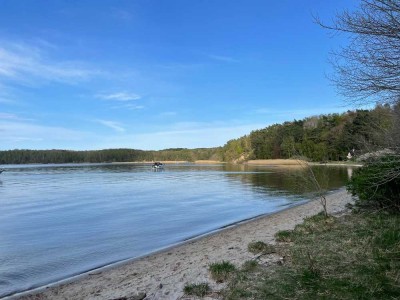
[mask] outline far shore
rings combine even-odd
[[[216,160],[198,160],[194,161],[176,160],[159,160],[156,162],[160,162],[164,164],[209,164],[223,164],[227,162],[224,162]],[[131,162],[111,162],[114,164],[152,164],[157,161],[133,161]]]
[[[291,159],[267,159],[263,160],[250,160],[244,163],[249,165],[270,166],[297,166],[301,167],[303,165],[307,163],[310,165],[317,166],[350,166],[361,167],[362,165],[361,163],[344,161],[345,162],[325,162],[321,163],[315,162],[307,162],[303,160]]]
[[[255,166],[260,166],[283,167],[302,167],[307,162],[303,160],[291,159],[258,159],[256,160],[250,160],[234,164],[241,164]],[[339,166],[360,167],[363,165],[362,163],[345,161],[332,161],[330,162],[308,162],[309,165],[316,166]],[[182,161],[170,161],[159,160],[164,164],[228,164],[230,163],[216,160],[206,160],[186,161],[180,160]],[[113,164],[153,164],[155,161],[133,161],[131,162],[113,162]]]
[[[319,200],[317,199],[299,205],[284,209],[279,212],[265,215],[233,225],[208,235],[190,240],[179,245],[168,248],[153,254],[112,267],[91,271],[70,282],[45,287],[30,294],[16,296],[11,298],[28,300],[39,299],[107,299],[128,298],[145,292],[147,299],[195,299],[183,295],[184,284],[208,282],[214,291],[222,289],[225,285],[211,280],[207,269],[210,263],[227,260],[239,266],[247,260],[257,259],[259,263],[267,266],[278,262],[282,258],[278,257],[264,259],[248,252],[247,246],[250,242],[261,241],[268,243],[274,243],[274,235],[277,231],[292,229],[305,218],[316,214],[322,210]],[[352,196],[342,189],[331,193],[327,197],[327,204],[328,212],[332,214],[338,214],[346,211],[346,204],[352,202]],[[211,296],[206,299],[218,299]]]

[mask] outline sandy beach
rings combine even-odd
[[[293,166],[301,166],[301,160],[291,159],[259,159],[257,160],[249,160],[245,163],[249,165],[255,165],[274,166],[286,166],[284,165]]]
[[[146,293],[146,299],[193,299],[183,294],[183,289],[186,283],[195,283],[208,282],[214,291],[219,291],[225,284],[217,284],[211,280],[207,269],[210,263],[227,260],[239,266],[247,260],[253,259],[256,257],[247,251],[248,242],[261,241],[268,243],[274,243],[274,235],[277,231],[291,229],[305,218],[321,211],[321,206],[317,199],[309,202],[272,214],[263,216],[219,231],[210,235],[192,240],[182,244],[115,267],[93,271],[73,281],[48,287],[29,295],[14,297],[17,299],[127,299],[140,293]],[[328,209],[331,214],[336,214],[344,211],[347,203],[352,202],[351,196],[343,189],[328,195]],[[263,264],[274,264],[281,258],[277,257],[268,257],[258,261]],[[217,295],[215,298],[210,297],[206,299],[217,299]]]
[[[344,162],[328,162],[324,163],[314,162],[307,162],[302,160],[290,159],[267,159],[263,160],[261,159],[259,160],[249,160],[243,164],[259,166],[284,167],[299,167],[301,168],[308,164],[308,165],[313,166],[333,166],[354,167],[360,167],[363,165],[360,163],[342,161]]]

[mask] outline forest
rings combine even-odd
[[[229,141],[224,145],[221,151],[223,161],[242,161],[250,159],[283,159],[300,156],[305,157],[312,161],[339,161],[346,160],[348,153],[354,149],[354,154],[359,155],[388,147],[388,143],[397,135],[397,121],[400,114],[400,105],[378,105],[374,109],[349,111],[341,114],[333,114],[314,116],[281,124],[275,124],[259,130],[252,131],[249,135]]]
[[[356,156],[365,153],[385,148],[388,140],[397,135],[396,123],[400,114],[400,104],[395,105],[378,105],[374,109],[349,111],[339,114],[329,114],[309,117],[301,120],[295,120],[281,124],[274,124],[262,129],[256,130],[240,138],[231,140],[221,147],[191,149],[177,148],[154,151],[148,151],[132,149],[115,149],[80,151],[62,150],[26,150],[20,149],[4,151],[0,151],[0,164],[56,163],[83,163],[161,161],[178,161],[215,160],[239,163],[251,159],[268,159],[289,158],[303,156],[312,161],[322,162],[331,161],[341,161],[347,159],[347,154],[354,149]]]
[[[60,150],[16,150],[0,151],[0,164],[10,164],[59,163],[94,163],[127,162],[162,161],[194,161],[200,159],[209,159],[217,150],[213,148],[206,148],[192,149],[176,148],[157,151],[149,151],[130,149],[112,149],[98,150],[82,151]]]

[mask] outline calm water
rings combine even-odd
[[[255,167],[220,165],[205,166],[191,165],[168,165],[163,172],[155,172],[147,165],[103,164],[99,165],[65,165],[7,166],[5,172],[0,175],[0,297],[26,290],[63,279],[92,269],[126,259],[143,255],[195,236],[215,230],[225,225],[258,215],[279,210],[309,198],[309,194],[297,171],[278,170],[264,167]],[[340,167],[321,172],[322,168],[315,169],[316,173],[328,183],[331,190],[341,187],[348,178],[349,169]]]

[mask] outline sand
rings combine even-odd
[[[353,162],[344,161],[342,162],[328,162],[324,163],[314,162],[307,162],[302,160],[292,159],[267,159],[263,160],[262,159],[258,160],[250,160],[244,163],[245,164],[251,165],[266,166],[273,166],[277,167],[284,166],[292,166],[305,167],[306,165],[315,166],[334,166],[355,167],[360,167],[364,164]]]
[[[194,283],[209,282],[213,290],[220,290],[225,284],[217,284],[211,280],[207,269],[210,263],[227,260],[239,266],[247,260],[253,259],[256,257],[247,251],[248,242],[261,241],[268,243],[274,243],[274,235],[277,231],[291,229],[297,224],[301,223],[304,218],[316,214],[322,210],[318,200],[314,200],[279,212],[254,219],[180,245],[115,267],[91,272],[87,275],[72,282],[52,286],[36,294],[20,297],[20,299],[113,299],[121,297],[127,297],[144,292],[148,296],[144,299],[193,299],[182,294],[185,283]],[[345,211],[345,205],[352,201],[351,196],[343,189],[328,195],[328,209],[330,213],[335,214]],[[259,262],[267,265],[276,263],[280,257],[270,257]],[[211,296],[205,299],[215,299]]]
[[[227,162],[224,162],[216,160],[197,160],[193,163],[198,164],[223,164]]]
[[[246,162],[246,164],[251,165],[260,165],[275,166],[275,165],[279,166],[286,165],[290,165],[301,166],[301,162],[303,162],[304,161],[293,159],[267,159],[263,160],[250,160]]]

